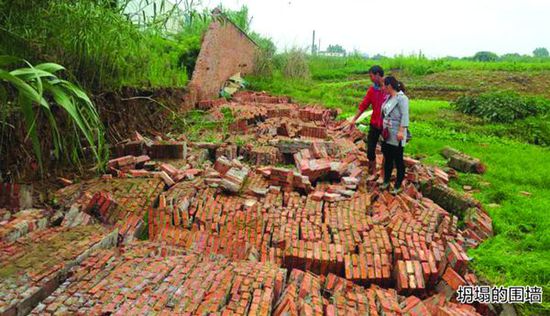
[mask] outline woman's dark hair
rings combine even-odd
[[[375,75],[377,74],[381,76],[382,78],[384,75],[384,71],[382,67],[378,65],[374,65],[369,69],[369,73],[371,73]]]
[[[398,81],[395,77],[392,76],[388,76],[384,78],[384,83],[386,86],[388,85],[392,87],[395,91],[401,91],[405,93],[406,91],[405,86],[402,82]]]

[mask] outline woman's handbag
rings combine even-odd
[[[381,133],[383,140],[387,140],[388,139],[390,135],[389,130],[386,126],[384,129],[383,127],[382,134]]]

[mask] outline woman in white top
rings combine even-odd
[[[409,100],[405,93],[405,86],[393,76],[389,76],[384,79],[384,84],[383,88],[389,96],[382,107],[383,129],[382,135],[383,139],[382,146],[382,150],[384,157],[384,182],[380,187],[381,191],[389,188],[390,184],[390,180],[394,165],[397,170],[397,176],[392,194],[399,194],[402,190],[402,184],[405,173],[405,167],[403,159],[403,151],[407,141],[407,129],[409,125]]]

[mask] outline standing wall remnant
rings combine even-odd
[[[254,68],[254,61],[257,45],[245,33],[222,14],[218,12],[213,12],[214,20],[210,25],[204,37],[199,55],[197,59],[193,75],[188,87],[190,92],[195,95],[192,98],[198,101],[204,99],[214,98],[218,96],[223,83],[236,73],[240,72],[242,76],[251,73]]]

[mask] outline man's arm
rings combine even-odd
[[[370,87],[364,98],[360,104],[359,105],[358,110],[356,114],[350,123],[350,125],[354,125],[359,117],[366,111],[371,104],[370,91]]]

